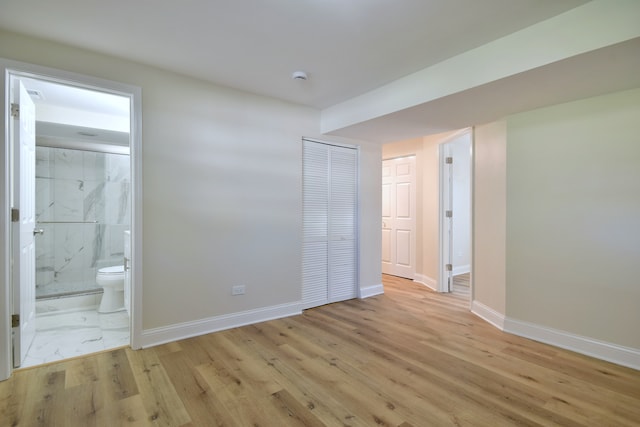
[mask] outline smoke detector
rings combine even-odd
[[[308,76],[307,75],[304,71],[295,71],[292,75],[292,79],[297,80],[307,80]]]

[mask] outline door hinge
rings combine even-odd
[[[445,163],[448,164],[453,164],[453,157],[446,157],[445,159]]]
[[[14,222],[19,222],[20,218],[19,208],[12,208],[11,211],[11,221]]]
[[[19,118],[20,108],[19,109],[19,104],[13,103],[11,105],[11,116],[15,118]]]
[[[18,314],[12,314],[11,318],[12,328],[15,328],[20,326],[20,315]]]
[[[445,216],[448,218],[452,218],[453,215],[452,210],[446,210],[445,212]]]
[[[446,267],[446,271],[452,271],[453,269],[453,268],[452,264],[446,264],[445,269]]]

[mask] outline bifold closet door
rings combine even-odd
[[[357,297],[357,259],[357,150],[304,140],[303,145],[303,289],[302,295],[303,309]]]

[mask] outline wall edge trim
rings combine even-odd
[[[421,274],[415,274],[414,278],[414,282],[421,284],[436,292],[439,292],[437,284],[437,280],[425,275]]]
[[[505,318],[504,331],[516,335],[592,357],[634,369],[640,370],[640,349],[627,347],[551,328],[507,317]]]
[[[360,289],[359,298],[362,299],[368,298],[374,296],[384,294],[384,288],[383,284],[377,284],[375,285],[369,286],[361,288]]]
[[[466,264],[468,265],[459,266],[455,266],[453,267],[452,276],[469,273],[471,272],[471,268],[470,264]]]
[[[141,335],[141,342],[142,348],[146,348],[179,340],[220,331],[262,322],[301,314],[302,312],[300,301],[294,303],[282,304],[246,311],[213,317],[156,328],[144,330]]]
[[[474,300],[471,305],[471,312],[494,326],[499,329],[504,331],[505,323],[505,315],[478,301]]]

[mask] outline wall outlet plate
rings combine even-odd
[[[232,287],[232,295],[244,295],[245,293],[245,286],[243,285],[237,285]]]

